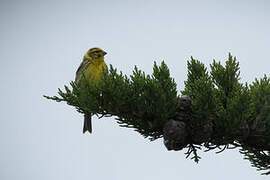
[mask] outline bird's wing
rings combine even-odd
[[[92,62],[86,59],[83,59],[83,60],[80,65],[76,72],[75,82],[78,84],[81,79],[82,76],[84,71],[86,70],[91,63]]]

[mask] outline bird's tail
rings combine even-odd
[[[84,123],[83,132],[84,134],[87,130],[89,133],[92,133],[92,127],[91,118],[91,114],[85,114],[84,117]]]

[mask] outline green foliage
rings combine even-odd
[[[270,79],[265,76],[260,80],[256,79],[252,85],[243,84],[239,82],[240,76],[239,62],[230,54],[224,66],[219,62],[214,61],[210,66],[210,76],[203,63],[193,58],[188,62],[188,78],[185,82],[185,88],[181,93],[188,95],[192,98],[192,115],[189,123],[191,134],[196,135],[197,131],[206,125],[213,123],[213,132],[211,138],[203,143],[207,151],[217,149],[221,152],[226,149],[233,147],[241,147],[241,153],[245,154],[245,159],[250,160],[253,166],[258,168],[258,170],[269,170],[270,167],[269,146],[263,147],[259,144],[267,144],[270,140],[270,133],[269,129],[270,117]],[[199,158],[196,151],[201,148],[197,146],[188,149],[188,155],[193,151],[194,159]],[[259,137],[259,140],[255,138],[251,136]],[[254,139],[256,143],[253,143]]]
[[[164,125],[175,113],[178,99],[175,81],[170,76],[169,69],[163,61],[159,67],[155,62],[153,69],[153,75],[147,75],[136,67],[135,68],[132,75],[128,78],[127,76],[122,74],[122,72],[118,73],[116,69],[111,66],[108,73],[104,72],[103,78],[99,84],[95,85],[89,82],[87,88],[80,88],[73,82],[70,83],[72,90],[65,86],[66,93],[59,89],[59,93],[60,97],[51,97],[45,96],[48,98],[59,102],[64,101],[73,106],[81,113],[87,113],[98,114],[102,116],[117,116],[117,122],[123,127],[133,128],[145,137],[149,137],[151,141],[161,137],[163,133],[162,130]]]
[[[240,152],[245,155],[245,159],[248,159],[251,163],[253,167],[257,167],[258,170],[268,170],[263,174],[268,175],[270,174],[270,143],[269,145],[270,139],[270,130],[269,132],[270,126],[270,78],[267,78],[266,75],[261,79],[259,80],[256,78],[254,83],[250,85],[250,99],[251,103],[250,109],[251,115],[248,121],[251,132],[254,132],[250,138],[250,142],[248,142],[241,148]],[[253,145],[252,147],[248,146],[249,144]]]
[[[210,127],[212,130],[212,119],[215,108],[214,89],[211,78],[208,73],[206,68],[203,63],[191,57],[191,60],[187,62],[188,66],[188,78],[185,82],[185,89],[181,93],[185,95],[189,95],[192,100],[192,110],[188,125],[192,140],[188,146],[188,149],[186,153],[188,158],[192,154],[194,155],[190,158],[197,162],[198,162],[200,158],[197,151],[201,149],[200,145],[195,145],[192,143],[198,144],[202,144],[200,138],[204,136],[205,131],[209,131],[205,134],[211,133],[209,128],[205,130],[204,126],[205,127]],[[205,142],[206,145],[209,142]],[[199,140],[194,140],[199,138]]]
[[[200,158],[197,153],[203,145],[207,151],[216,149],[220,152],[231,147],[241,147],[240,152],[259,170],[269,170],[265,174],[270,174],[269,168],[270,168],[270,128],[270,79],[265,76],[261,79],[256,79],[251,85],[240,83],[240,72],[239,63],[230,53],[228,59],[224,65],[214,60],[210,67],[209,73],[203,63],[193,58],[188,62],[188,75],[182,95],[187,95],[191,97],[192,101],[190,114],[183,120],[187,125],[189,136],[187,147],[188,148],[187,155],[193,154],[193,158],[197,163]],[[69,83],[71,87],[64,86],[64,90],[58,89],[59,96],[45,97],[58,102],[67,102],[67,104],[73,106],[81,113],[90,113],[102,116],[116,116],[117,122],[123,127],[133,128],[142,135],[149,138],[150,140],[154,140],[163,136],[163,128],[166,122],[176,117],[179,100],[175,82],[170,76],[169,69],[163,61],[159,67],[155,62],[152,75],[147,75],[136,67],[135,67],[131,76],[124,75],[111,65],[108,72],[104,72],[101,82],[97,85],[88,82],[86,88],[80,88],[73,82]]]
[[[255,119],[256,114],[259,114],[262,108],[266,108],[269,107],[270,103],[270,78],[267,78],[265,74],[263,78],[259,80],[256,78],[252,85],[250,85],[250,90],[252,106],[254,114],[253,115],[254,118],[252,119]],[[269,121],[270,122],[269,118],[267,121]]]
[[[215,134],[217,139],[222,139],[221,144],[227,144],[234,141],[236,139],[243,133],[241,128],[245,123],[249,115],[248,108],[249,110],[250,100],[249,93],[247,85],[244,85],[239,82],[239,77],[240,73],[239,69],[239,63],[229,53],[229,57],[224,68],[221,63],[214,60],[212,64],[210,65],[211,69],[211,75],[213,83],[215,86],[214,92],[216,109],[216,115],[215,126],[217,130]]]

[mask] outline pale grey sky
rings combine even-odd
[[[192,56],[208,65],[214,59],[224,61],[230,51],[240,62],[242,82],[252,82],[255,77],[261,77],[266,73],[269,77],[270,57],[269,53],[270,41],[270,4],[268,0],[211,1],[207,0],[201,1],[179,1],[140,0],[96,1],[63,0],[57,1],[1,0],[0,5],[0,45],[1,91],[0,160],[0,180],[14,180],[25,179],[29,180],[90,179],[101,180],[105,179],[116,180],[127,179],[131,180],[196,179],[224,180],[231,179],[262,180],[270,178],[259,174],[236,150],[230,150],[217,155],[213,152],[204,153],[200,152],[202,159],[197,165],[191,159],[185,159],[184,151],[168,152],[163,145],[162,139],[152,142],[144,138],[131,129],[120,128],[113,118],[104,118],[98,121],[94,116],[93,128],[94,134],[82,134],[82,115],[77,113],[75,109],[63,103],[59,104],[45,99],[41,95],[55,95],[58,88],[74,80],[75,72],[81,61],[83,54],[90,48],[96,46],[101,47],[107,51],[106,61],[129,75],[135,65],[148,73],[152,72],[153,60],[159,63],[164,59],[171,70],[171,74],[177,82],[179,91],[183,89],[187,71],[186,61]]]

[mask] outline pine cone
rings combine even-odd
[[[163,132],[164,144],[168,150],[180,150],[182,149],[187,145],[186,141],[188,133],[187,132],[185,123],[181,121],[178,121],[171,119],[165,125],[163,129]]]
[[[175,111],[177,111],[175,115],[175,120],[180,121],[182,121],[187,122],[189,118],[191,109],[191,98],[189,96],[185,95],[181,96],[183,97],[180,97],[178,104],[177,110]]]
[[[189,111],[191,109],[191,105],[192,101],[190,97],[188,95],[184,95],[182,96],[181,96],[179,101],[178,110],[177,109],[178,113],[180,111]]]

